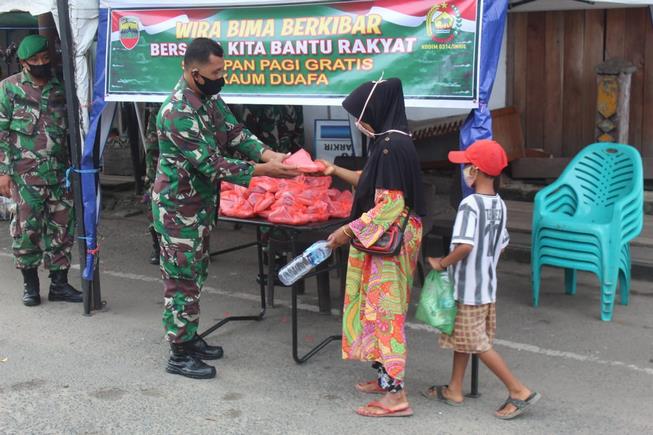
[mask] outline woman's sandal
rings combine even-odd
[[[503,410],[507,405],[511,404],[515,406],[516,410],[509,414],[505,415],[494,415],[498,418],[504,420],[510,420],[520,415],[524,412],[531,406],[538,402],[541,398],[541,393],[533,392],[526,400],[522,400],[509,397],[497,410],[497,412]]]
[[[421,393],[424,397],[430,400],[437,400],[451,406],[455,407],[459,407],[463,405],[463,401],[458,402],[445,397],[443,391],[449,385],[433,385],[426,390]]]
[[[412,416],[413,412],[412,408],[408,404],[406,407],[395,410],[390,409],[381,403],[377,401],[372,401],[365,406],[357,409],[356,413],[362,416],[369,417],[405,417]],[[377,408],[384,411],[380,413],[376,412],[371,412],[367,410],[369,408]]]
[[[373,394],[382,394],[386,392],[385,390],[378,385],[378,381],[374,380],[373,381],[369,381],[364,383],[359,383],[355,385],[355,389],[360,392],[362,393]],[[365,387],[373,384],[377,387],[373,390],[369,390],[365,389]]]

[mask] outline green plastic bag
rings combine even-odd
[[[456,304],[453,294],[453,287],[449,279],[449,275],[446,271],[440,272],[433,270],[428,274],[421,292],[420,300],[417,309],[416,318],[425,323],[440,330],[444,334],[450,335],[453,330],[457,311]]]

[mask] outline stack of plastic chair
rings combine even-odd
[[[543,265],[565,268],[565,285],[567,294],[576,294],[576,270],[588,271],[597,275],[601,285],[601,319],[609,322],[612,318],[616,289],[620,285],[620,300],[623,305],[628,305],[631,269],[629,242],[639,235],[643,226],[643,173],[641,156],[636,149],[628,145],[609,143],[596,143],[586,147],[574,158],[555,182],[538,192],[535,198],[532,232],[532,266],[533,306],[539,306],[540,274]]]

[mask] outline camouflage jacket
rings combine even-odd
[[[65,170],[69,163],[69,153],[66,138],[66,108],[63,88],[58,79],[52,78],[43,88],[35,86],[29,74],[22,72],[0,82],[0,174],[8,174],[23,179],[25,183],[35,185],[53,185],[63,182]]]
[[[243,107],[242,118],[245,125],[276,152],[283,153],[294,152],[304,147],[303,113],[301,106],[275,105],[245,105]]]
[[[146,174],[145,185],[148,190],[153,183],[156,175],[156,171],[159,155],[159,147],[157,133],[156,120],[160,105],[155,105],[149,109],[149,114],[145,134],[145,154]]]
[[[219,183],[221,179],[242,185],[249,185],[254,169],[253,164],[230,156],[237,152],[258,163],[266,146],[238,122],[220,97],[202,98],[197,96],[182,77],[169,97],[164,101],[157,117],[157,128],[159,143],[159,160],[152,195],[154,224],[157,231],[181,238],[195,238],[199,232],[209,229],[215,213]]]

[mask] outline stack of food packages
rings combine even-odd
[[[285,180],[266,177],[254,177],[248,188],[226,182],[222,183],[220,198],[220,214],[224,216],[243,218],[261,217],[273,223],[296,225],[303,225],[308,223],[325,221],[331,218],[345,218],[349,216],[352,207],[353,197],[350,191],[341,191],[330,188],[332,180],[329,176],[306,176],[302,175],[293,179]]]
[[[349,216],[353,201],[353,193],[330,188],[332,180],[330,176],[321,176],[301,175],[293,179],[286,180],[267,177],[254,177],[247,188],[226,182],[221,184],[220,205],[220,214],[224,216],[244,218],[262,217],[270,222],[279,224],[300,225],[328,220],[332,218],[345,218]],[[291,166],[303,174],[321,174],[326,168],[322,162],[313,160],[308,152],[302,149],[284,160],[284,164]]]

